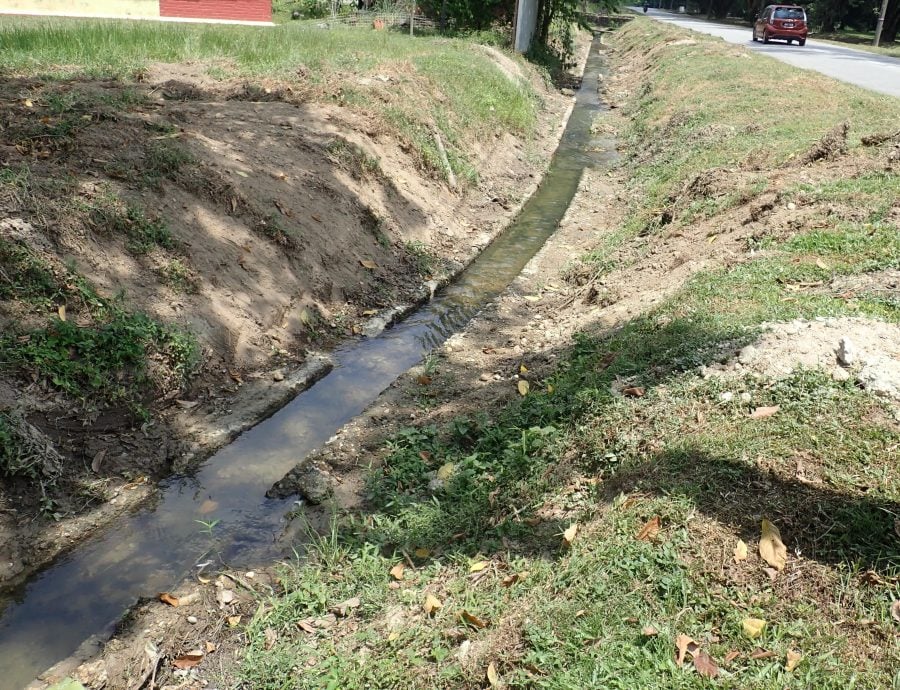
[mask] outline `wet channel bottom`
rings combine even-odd
[[[511,225],[445,290],[398,325],[373,338],[350,343],[333,353],[336,365],[331,372],[274,415],[210,458],[195,476],[170,479],[162,484],[156,499],[68,553],[0,602],[0,690],[20,689],[53,664],[73,653],[86,638],[105,632],[137,598],[168,589],[185,577],[211,549],[234,567],[258,565],[280,557],[275,544],[291,502],[265,499],[266,490],[307,454],[324,443],[335,431],[365,409],[393,380],[467,323],[482,305],[500,294],[557,228],[576,191],[584,168],[607,164],[614,156],[612,141],[592,138],[590,125],[601,106],[596,88],[603,62],[594,41],[574,108],[544,181]],[[198,521],[218,521],[211,535],[205,534]]]

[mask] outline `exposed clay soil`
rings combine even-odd
[[[413,148],[369,111],[311,100],[300,84],[213,82],[198,65],[154,65],[139,84],[103,81],[44,82],[32,79],[7,79],[0,88],[0,162],[6,170],[30,169],[25,185],[0,187],[0,238],[40,255],[63,284],[72,270],[84,276],[106,299],[123,294],[126,307],[193,332],[202,351],[199,369],[186,385],[162,367],[140,399],[151,421],[138,418],[130,406],[75,402],[26,372],[0,370],[0,410],[16,410],[62,454],[64,473],[54,497],[57,520],[47,519],[33,486],[15,478],[0,484],[0,587],[15,584],[60,552],[147,497],[158,478],[185,470],[281,405],[328,366],[318,355],[347,337],[358,337],[375,314],[428,297],[427,282],[444,279],[465,265],[502,228],[538,180],[571,100],[549,89],[536,74],[528,74],[543,99],[536,136],[531,141],[508,134],[470,143],[480,183],[463,191],[453,190],[423,165]],[[136,252],[123,232],[111,231],[97,211],[124,213],[125,203],[141,209],[149,222],[162,221],[170,228],[173,243]],[[0,330],[41,328],[59,305],[32,305],[0,300]],[[67,320],[90,325],[91,310],[72,285],[61,284]],[[360,85],[387,99],[395,97],[392,74]],[[490,55],[511,78],[522,79],[522,69],[496,50]],[[64,120],[75,136],[54,135]],[[422,270],[421,252],[434,258],[428,272]],[[62,99],[71,104],[63,114],[52,106]]]
[[[752,174],[765,168],[764,163],[749,159],[745,168],[721,171],[690,183],[662,212],[671,219],[620,245],[609,257],[613,269],[600,276],[577,259],[619,228],[629,202],[629,192],[617,171],[588,170],[560,228],[504,294],[489,305],[466,327],[435,353],[439,363],[429,369],[428,385],[422,385],[422,367],[412,369],[381,395],[365,413],[344,427],[324,449],[306,462],[334,480],[334,502],[340,510],[350,512],[364,507],[363,479],[369,466],[378,461],[384,439],[408,424],[438,423],[470,411],[489,412],[519,395],[516,384],[521,375],[538,379],[547,374],[578,332],[607,333],[644,312],[679,289],[697,272],[747,261],[753,254],[753,241],[761,236],[783,238],[814,226],[823,216],[850,217],[856,212],[851,206],[825,208],[803,200],[790,206],[778,191],[798,182],[817,182],[860,173],[871,168],[871,159],[840,155],[818,157],[809,165],[767,171],[769,185],[763,193],[747,192],[733,207],[714,218],[671,229],[665,228],[693,198],[710,197],[745,189]],[[178,610],[154,601],[141,604],[128,626],[96,657],[73,673],[89,687],[123,687],[147,671],[145,645],[152,640],[168,660],[160,665],[161,681],[199,687],[233,677],[234,649],[239,648],[238,633],[227,627],[227,616],[236,614],[214,605],[216,584],[185,583],[179,592],[192,597],[198,590],[206,603]],[[817,351],[834,363],[834,336],[839,333],[864,342],[863,334],[874,328],[883,351],[896,358],[898,353],[881,340],[880,324],[854,320],[821,326],[835,331],[822,338]],[[218,646],[189,677],[176,680],[170,661],[207,640],[186,616],[196,615]],[[606,84],[607,99],[615,106],[641,85],[641,61],[616,61],[617,72]],[[780,341],[774,334],[786,330],[779,324],[756,345],[763,353]],[[333,508],[308,507],[306,520],[326,519]],[[602,126],[614,131],[623,124],[616,108]],[[869,289],[865,286],[844,286],[838,277],[828,289]],[[709,131],[710,141],[731,134],[727,128]],[[298,526],[281,536],[287,545],[302,527]],[[333,621],[306,621],[313,627],[333,625]],[[57,677],[71,670],[71,664],[55,670]]]

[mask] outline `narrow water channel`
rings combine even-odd
[[[267,489],[297,463],[371,403],[395,379],[470,320],[483,304],[498,295],[517,275],[557,227],[575,193],[584,168],[608,164],[615,155],[612,141],[592,138],[591,125],[601,105],[596,88],[604,62],[595,40],[567,127],[542,184],[510,226],[454,282],[408,318],[374,338],[352,342],[334,351],[335,369],[285,407],[210,458],[194,476],[173,478],[163,483],[156,499],[65,555],[0,602],[0,690],[19,690],[56,662],[74,652],[84,640],[106,630],[139,597],[167,590],[189,574],[211,549],[233,567],[252,567],[281,557],[275,543],[293,501],[265,499]],[[211,534],[205,533],[197,520],[218,521]]]

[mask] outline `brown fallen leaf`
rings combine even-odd
[[[423,607],[427,615],[431,615],[435,612],[443,608],[443,603],[437,598],[431,594],[427,594]]]
[[[369,259],[359,260],[360,265],[366,268],[371,270],[376,269],[379,265],[374,261]]]
[[[724,660],[724,664],[728,664],[742,654],[736,650],[731,650],[725,655]]]
[[[745,560],[748,556],[748,549],[747,545],[744,541],[739,539],[735,547],[733,554],[733,559],[736,563]]]
[[[500,688],[500,679],[494,663],[490,662],[487,668],[486,675],[491,688]]]
[[[778,577],[779,571],[774,568],[766,567],[762,569],[764,573],[768,576],[770,580],[774,582],[777,577]]]
[[[167,592],[163,592],[158,595],[160,601],[173,607],[179,606],[179,599]]]
[[[304,620],[302,620],[297,622],[297,626],[309,634],[315,634],[316,631],[314,627]]]
[[[641,634],[646,637],[652,637],[658,635],[658,631],[653,625],[649,625],[642,628]]]
[[[639,532],[635,535],[635,539],[639,541],[652,541],[658,536],[660,529],[660,516],[655,516],[645,523]]]
[[[507,576],[502,579],[501,583],[503,587],[509,587],[525,579],[528,575],[528,571],[522,571],[524,572],[512,574]]]
[[[780,533],[776,526],[767,519],[763,519],[761,526],[761,535],[759,545],[759,553],[763,560],[776,570],[780,571],[785,568],[787,559],[787,549],[781,539]]]
[[[180,656],[173,660],[173,666],[178,669],[188,669],[198,666],[201,662],[204,656],[203,652],[199,650],[195,650]]]
[[[231,197],[230,202],[232,213],[236,213],[238,206],[238,202],[237,198],[233,197]]]
[[[769,650],[765,650],[761,648],[756,648],[750,655],[750,659],[757,660],[771,658],[776,656],[775,652]]]
[[[524,379],[520,379],[517,384],[517,390],[521,396],[525,396],[529,393],[530,385],[529,381]]]
[[[426,463],[431,461],[432,456],[430,452],[424,450],[419,452],[419,457]]]
[[[689,651],[693,654],[694,651],[699,648],[695,641],[687,635],[682,634],[678,634],[676,638],[676,650],[677,648],[676,664],[679,666],[683,665],[685,656]]]
[[[276,645],[278,641],[278,634],[273,628],[269,627],[264,630],[265,645],[265,649],[269,650],[273,649]]]
[[[768,406],[758,407],[749,415],[750,419],[758,420],[770,417],[777,413],[781,406],[776,405],[774,406]]]
[[[823,270],[827,270],[830,268],[828,264],[821,259],[817,259],[815,263],[816,266]]]
[[[390,576],[394,578],[394,580],[398,581],[402,581],[404,578],[405,565],[401,562],[402,563],[398,563],[391,568],[389,572]]]
[[[482,629],[487,627],[488,623],[482,619],[472,614],[467,611],[463,610],[460,615],[463,621],[468,624],[478,629]]]
[[[627,397],[632,397],[639,398],[645,396],[645,388],[638,386],[629,387],[622,389],[622,394]]]
[[[892,602],[890,608],[891,616],[896,622],[900,623],[900,600],[896,600]]]
[[[287,217],[292,217],[292,212],[284,206],[277,200],[274,200],[274,204],[279,211],[283,215]]]
[[[321,223],[322,222],[320,217],[319,216],[315,214],[311,214],[311,218],[317,222]]]
[[[58,307],[58,316],[61,321],[66,321],[66,305],[61,303]]]
[[[570,547],[574,541],[576,537],[579,527],[577,522],[571,525],[564,531],[563,536],[563,542],[565,547]]]
[[[343,617],[347,616],[349,611],[360,606],[361,602],[360,597],[353,597],[336,605],[329,610],[336,615]]]
[[[802,655],[800,652],[793,650],[788,650],[786,654],[785,670],[788,672],[792,672],[797,666],[802,659]]]
[[[227,620],[229,627],[235,627],[239,625],[242,619],[242,615],[234,615],[227,617]]]
[[[701,676],[704,676],[710,678],[716,678],[719,672],[719,668],[711,657],[703,651],[693,657],[693,663],[695,668]]]
[[[210,641],[206,641],[205,643],[206,653],[209,654],[215,652],[217,648],[216,644]]]
[[[416,380],[420,385],[427,386],[431,384],[433,379],[427,375],[423,374],[418,376]]]

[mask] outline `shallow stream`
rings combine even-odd
[[[593,138],[590,127],[601,106],[596,86],[604,64],[596,38],[587,61],[582,88],[577,92],[575,106],[544,181],[512,223],[454,282],[402,322],[374,337],[348,343],[334,352],[335,369],[275,414],[208,459],[194,476],[172,478],[162,483],[155,499],[67,553],[0,602],[0,690],[18,690],[94,635],[107,634],[114,623],[138,598],[169,589],[192,572],[211,550],[232,567],[250,567],[281,558],[276,541],[293,501],[266,499],[265,492],[311,451],[323,445],[340,427],[364,410],[396,378],[467,323],[483,304],[499,295],[555,231],[576,191],[584,168],[608,164],[615,156],[611,140]],[[218,521],[208,532],[199,521]]]

